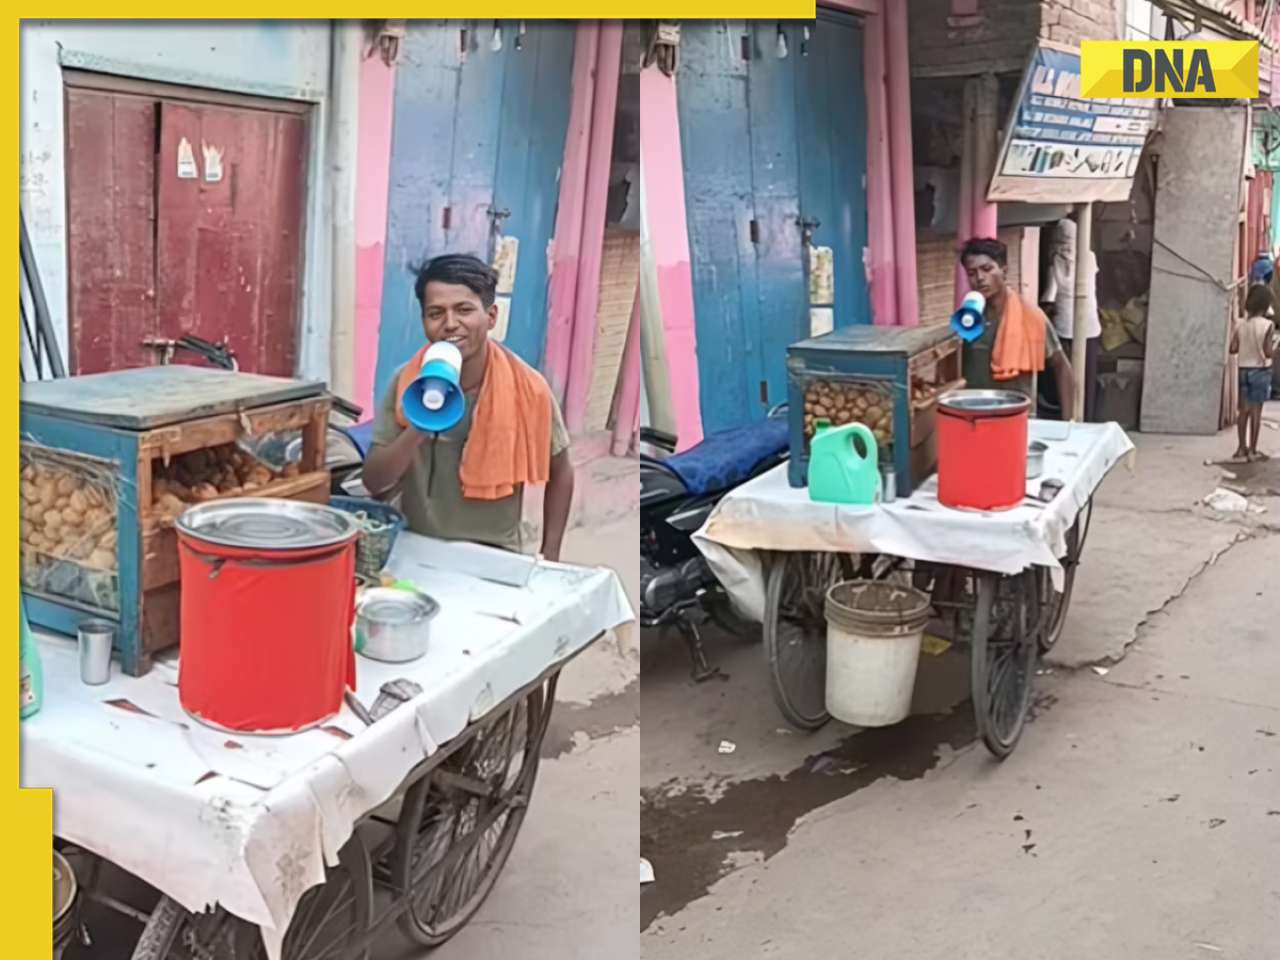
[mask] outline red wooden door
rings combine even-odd
[[[151,363],[154,356],[141,344],[148,335],[174,339],[188,333],[215,342],[226,339],[245,371],[288,376],[296,373],[300,311],[301,242],[306,174],[306,120],[298,114],[243,106],[214,105],[131,94],[70,89],[68,93],[68,176],[73,370],[84,373]]]
[[[158,168],[157,301],[158,327],[163,335],[175,337],[189,333],[215,342],[227,336],[243,370],[286,377],[295,373],[299,319],[302,207],[305,184],[305,124],[300,116],[214,106],[163,103],[160,107],[160,146]]]
[[[158,105],[154,100],[69,88],[67,98],[68,243],[70,371],[84,373],[144,365],[150,361],[142,339],[155,333],[154,245],[155,119]]]

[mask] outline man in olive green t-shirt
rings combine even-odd
[[[449,430],[435,435],[399,426],[397,377],[381,400],[375,422],[372,448],[364,464],[363,483],[375,496],[401,495],[401,508],[413,532],[442,539],[471,541],[521,552],[522,488],[503,500],[472,500],[463,496],[459,475],[464,445],[471,429],[473,412],[485,371],[488,336],[497,319],[495,271],[476,257],[449,254],[432,260],[417,272],[415,292],[422,309],[427,342],[445,340],[456,344],[463,358],[460,383],[466,399],[466,411],[461,421]],[[544,499],[541,555],[558,561],[573,493],[574,477],[569,452],[569,438],[559,406],[548,389],[552,415],[550,474]]]
[[[1017,391],[1031,400],[1033,417],[1037,398],[1035,373],[1023,371],[1011,380],[995,380],[992,370],[992,356],[1008,298],[1021,295],[1008,287],[1005,272],[1007,265],[1007,248],[1001,241],[989,238],[972,238],[961,249],[960,260],[972,288],[985,297],[984,328],[980,337],[964,344],[962,351],[962,374],[969,389]],[[1064,419],[1070,419],[1074,395],[1074,379],[1071,366],[1052,324],[1042,317],[1044,328],[1044,364],[1053,371]],[[1023,300],[1023,311],[1039,309]]]

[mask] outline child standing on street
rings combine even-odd
[[[1239,445],[1233,459],[1243,462],[1269,459],[1258,448],[1263,406],[1270,396],[1272,360],[1276,344],[1276,333],[1272,317],[1275,299],[1270,289],[1261,283],[1250,286],[1246,300],[1246,318],[1236,323],[1229,346],[1230,353],[1238,357],[1240,402],[1237,424]]]

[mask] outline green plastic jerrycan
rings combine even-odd
[[[41,709],[43,698],[43,683],[42,666],[37,643],[31,631],[25,611],[25,599],[20,596],[20,717],[26,718],[35,714]]]
[[[831,428],[825,421],[817,421],[815,434],[811,441],[808,471],[808,488],[811,501],[852,505],[873,505],[878,501],[881,488],[876,437],[868,427],[858,422]]]

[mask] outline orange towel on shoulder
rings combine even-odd
[[[503,346],[489,340],[487,362],[460,465],[460,482],[464,498],[490,501],[510,497],[521,484],[545,484],[550,477],[550,453],[552,430],[552,405],[549,387],[541,376],[521,362]],[[401,397],[419,373],[427,349],[425,345],[400,372],[397,383],[397,396]],[[409,425],[398,402],[397,419],[402,428]]]
[[[1038,373],[1044,370],[1047,317],[1038,307],[1028,304],[1017,294],[1010,291],[1006,298],[1004,313],[998,328],[992,352],[991,366],[993,379],[997,381],[1011,380],[1027,373]]]

